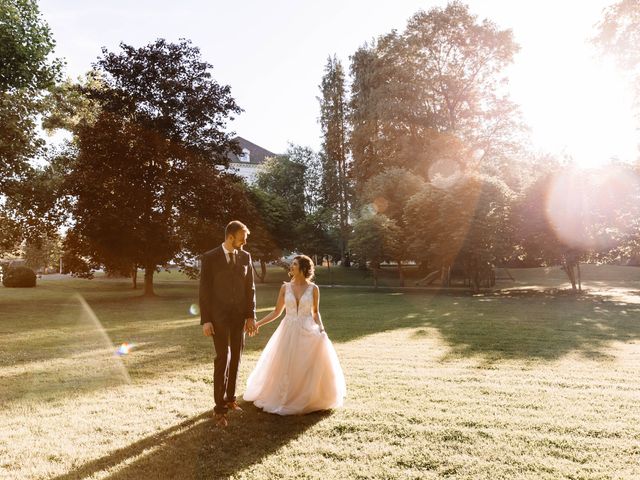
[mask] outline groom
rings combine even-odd
[[[237,375],[246,332],[252,335],[256,332],[255,311],[255,288],[251,255],[241,249],[246,242],[249,229],[240,221],[232,221],[225,228],[225,241],[219,246],[205,253],[202,257],[199,297],[201,320],[204,335],[213,337],[216,354],[214,365],[214,381],[215,419],[218,426],[224,427],[228,425],[227,410],[241,410],[237,403],[235,394]]]

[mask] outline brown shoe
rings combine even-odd
[[[228,425],[228,421],[226,415],[227,414],[217,413],[215,415],[215,422],[216,426],[223,428],[226,428]]]
[[[227,407],[230,411],[231,410],[242,412],[243,410],[238,404],[236,401],[227,403]]]

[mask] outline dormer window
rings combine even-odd
[[[243,148],[242,152],[239,156],[239,158],[240,162],[249,163],[250,161],[250,152],[247,148]]]

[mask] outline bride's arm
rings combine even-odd
[[[281,287],[278,297],[275,309],[256,323],[256,329],[278,318],[281,314],[284,309],[285,303],[284,294],[285,296],[285,286],[284,283]]]
[[[323,332],[325,331],[324,327],[319,310],[319,288],[316,284],[313,287],[313,318],[320,328],[320,331]]]

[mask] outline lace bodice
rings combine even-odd
[[[313,285],[308,285],[300,298],[299,303],[296,300],[291,283],[285,283],[285,300],[286,316],[291,316],[299,318],[312,317],[313,305]]]

